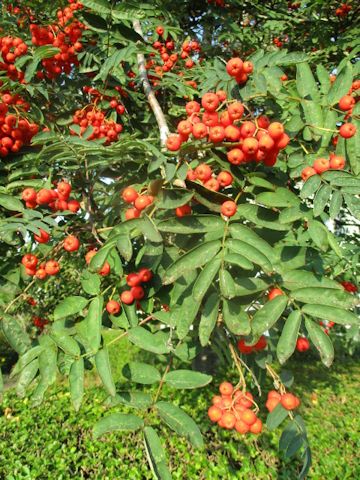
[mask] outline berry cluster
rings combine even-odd
[[[288,9],[295,10],[299,9],[300,5],[301,7],[301,2],[293,3],[290,1],[288,3]]]
[[[342,281],[341,284],[347,292],[353,293],[357,291],[357,287],[351,282]]]
[[[80,204],[77,200],[71,199],[69,200],[71,190],[71,186],[67,181],[62,181],[57,186],[57,190],[43,188],[36,192],[34,188],[29,187],[23,190],[22,197],[25,202],[27,208],[34,208],[38,205],[42,205],[47,204],[55,212],[61,210],[68,210],[75,213],[79,210]]]
[[[220,172],[217,176],[213,176],[212,168],[208,165],[203,163],[197,166],[194,172],[191,168],[187,172],[187,179],[193,181],[199,180],[203,185],[205,187],[211,190],[216,191],[223,187],[226,187],[232,184],[233,178],[230,172],[226,171]]]
[[[244,61],[238,57],[234,57],[229,60],[226,65],[226,69],[229,75],[235,78],[236,82],[240,84],[246,83],[248,76],[253,70],[253,66],[252,62],[248,61]]]
[[[154,199],[152,195],[139,195],[133,187],[128,187],[124,189],[122,194],[123,200],[127,203],[131,203],[135,206],[126,210],[125,215],[126,220],[130,220],[139,217],[142,210],[146,208],[148,205],[152,204]]]
[[[344,157],[340,156],[335,156],[335,153],[330,153],[330,160],[323,158],[319,158],[314,161],[313,167],[308,166],[304,168],[301,174],[303,181],[306,181],[310,177],[317,174],[320,174],[330,169],[334,169],[341,170],[345,167],[345,161]]]
[[[12,97],[8,92],[2,96],[3,103],[0,103],[0,157],[6,157],[11,152],[17,153],[23,145],[30,145],[32,137],[38,133],[38,126],[34,123],[18,115],[8,114],[8,104],[3,101],[5,101],[10,103],[16,96]]]
[[[323,321],[321,321],[320,320],[319,325],[324,328],[324,332],[328,335],[329,334],[329,330],[335,325],[335,323],[331,321],[327,321],[325,325]]]
[[[268,392],[268,396],[266,404],[267,409],[271,412],[279,403],[287,410],[292,410],[296,408],[300,403],[299,399],[291,393],[287,393],[281,394],[273,389],[272,391]]]
[[[221,114],[219,110],[226,100],[226,93],[220,90],[216,93],[207,92],[203,96],[201,102],[204,111],[200,119],[201,105],[195,101],[187,102],[185,109],[189,117],[179,122],[178,127],[178,135],[170,135],[167,140],[167,148],[171,151],[178,151],[182,144],[188,140],[190,135],[195,139],[205,139],[218,145],[229,147],[227,158],[231,164],[236,165],[254,160],[257,164],[262,161],[268,166],[272,166],[276,163],[279,152],[287,146],[290,140],[284,130],[284,126],[279,122],[271,122],[266,115],[260,116],[255,123],[250,120],[242,119],[244,112],[244,107],[238,100],[231,103]],[[220,145],[224,141],[229,143]]]
[[[340,17],[344,17],[345,16],[351,11],[351,7],[350,5],[342,4],[341,8],[337,8],[335,12],[336,15]]]
[[[185,61],[184,65],[186,69],[190,69],[195,65],[194,61],[201,51],[201,47],[197,41],[193,40],[183,42],[180,50],[175,52],[175,43],[169,34],[166,39],[163,38],[164,30],[163,26],[157,26],[156,32],[158,39],[153,42],[153,48],[158,54],[161,60],[160,64],[156,65],[156,53],[154,52],[150,53],[151,59],[146,65],[146,69],[150,71],[148,75],[150,81],[152,81],[154,86],[158,85],[158,81],[162,74],[175,69],[177,65],[180,67],[178,60],[180,59]],[[155,70],[153,75],[151,71],[152,67]],[[147,39],[152,42],[152,36]]]
[[[256,414],[251,408],[253,404],[253,397],[251,393],[247,392],[245,394],[239,390],[235,390],[231,383],[227,382],[220,383],[219,389],[221,396],[215,395],[212,400],[213,404],[208,410],[208,416],[213,422],[217,422],[220,427],[231,430],[234,428],[239,434],[245,434],[250,431],[252,433],[259,434],[262,429],[262,424],[261,419],[257,418]]]
[[[144,296],[144,292],[143,287],[139,284],[143,283],[147,283],[151,278],[151,271],[145,268],[137,273],[133,272],[127,275],[126,282],[131,288],[130,290],[126,290],[121,293],[120,298],[121,302],[127,304],[132,304],[134,300],[141,300]]]
[[[17,80],[24,84],[24,73],[20,71],[19,72],[14,64],[15,60],[20,57],[26,53],[29,47],[24,43],[22,39],[18,37],[4,36],[0,38],[0,49],[2,56],[3,62],[0,63],[0,71],[5,71],[7,76],[13,80]]]
[[[45,319],[42,319],[36,316],[32,316],[30,320],[33,324],[41,330],[44,330],[44,326],[50,323],[49,322],[49,321]]]
[[[40,263],[38,269],[37,267],[38,263],[38,259],[36,255],[30,254],[25,254],[22,259],[22,263],[25,268],[25,273],[30,276],[34,276],[41,280],[45,279],[47,275],[55,275],[59,272],[60,268],[59,263],[55,260],[50,260],[45,263]]]
[[[73,116],[73,124],[78,124],[80,127],[80,136],[82,136],[89,125],[93,127],[93,132],[86,138],[88,141],[100,138],[106,138],[105,146],[118,140],[118,135],[122,132],[123,128],[121,124],[116,123],[112,120],[108,120],[105,118],[105,114],[94,105],[90,105],[85,109],[77,110]],[[74,130],[70,128],[70,133],[73,135],[79,135]]]
[[[42,65],[44,69],[37,72],[36,77],[40,80],[44,79],[45,75],[48,79],[53,79],[62,73],[69,74],[71,73],[73,65],[78,66],[79,62],[77,58],[77,53],[83,49],[83,44],[79,41],[86,26],[73,17],[73,11],[83,8],[81,3],[68,0],[70,5],[57,12],[58,24],[50,25],[43,27],[36,24],[30,24],[30,29],[32,36],[32,44],[41,46],[48,45],[59,48],[61,51],[49,58],[42,60]]]
[[[255,349],[255,351],[259,351],[264,350],[267,346],[267,341],[264,335],[262,335],[258,341],[254,346],[247,346],[244,339],[240,339],[238,343],[238,348],[241,353],[245,354],[249,354],[253,352]]]

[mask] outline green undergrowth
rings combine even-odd
[[[101,384],[96,372],[88,372],[86,379],[87,389],[79,413],[73,411],[67,385],[61,380],[50,389],[43,404],[34,408],[29,399],[18,399],[11,389],[6,392],[0,407],[0,478],[5,480],[62,479],[140,480],[152,478],[147,465],[141,432],[128,434],[117,432],[94,441],[91,434],[91,426],[107,412],[102,403],[107,395],[97,386]],[[288,461],[278,451],[278,441],[283,425],[271,433],[265,428],[261,436],[250,435],[243,438],[239,434],[223,430],[212,424],[207,417],[207,410],[220,382],[224,379],[223,375],[216,375],[212,384],[201,389],[180,391],[164,386],[164,397],[181,407],[197,421],[204,435],[204,446],[196,451],[187,441],[175,435],[154,416],[143,410],[134,411],[159,431],[168,459],[173,478],[202,480],[231,479],[263,480],[267,479],[295,480],[302,464],[298,458]],[[358,387],[360,383],[360,365],[353,361],[336,364],[329,370],[319,362],[293,361],[286,366],[294,373],[295,381],[292,391],[302,400],[298,411],[305,420],[313,453],[313,466],[308,477],[315,479],[352,479],[360,477],[360,468],[357,457],[360,446],[360,431]],[[129,348],[128,342],[121,341],[110,346],[111,363],[118,390],[126,390],[130,386],[122,375],[122,366],[130,360],[151,361],[151,355],[147,358],[135,348]],[[260,400],[260,419],[266,421],[266,391]],[[138,385],[137,389],[155,395],[156,387]],[[110,411],[131,412],[126,406],[115,406]],[[112,332],[107,335],[107,342],[117,334]]]

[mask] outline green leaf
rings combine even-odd
[[[341,307],[345,309],[351,308],[355,305],[356,301],[353,295],[344,290],[328,288],[318,287],[310,287],[306,288],[295,289],[291,293],[291,298],[298,301],[305,303],[309,303],[318,304],[337,307]]]
[[[251,331],[254,336],[262,334],[271,328],[281,316],[287,305],[288,299],[286,295],[280,295],[272,300],[267,302],[261,309],[256,312],[252,320],[251,325]]]
[[[198,427],[192,418],[186,414],[183,410],[167,402],[160,401],[155,404],[158,411],[159,415],[166,424],[173,430],[178,434],[185,437],[191,442],[193,446],[199,448],[203,446],[203,441],[201,433]]]
[[[274,254],[274,250],[267,242],[251,229],[243,224],[237,223],[230,223],[229,231],[232,237],[247,243],[253,246],[263,253],[267,258],[270,263]]]
[[[123,376],[136,383],[145,384],[151,384],[155,383],[160,382],[161,376],[158,370],[154,367],[148,364],[140,362],[129,362],[123,367],[122,372]]]
[[[321,274],[316,274],[310,271],[306,270],[287,270],[282,273],[283,284],[285,288],[291,290],[304,287],[321,287],[334,289],[343,290],[342,285],[338,282],[329,278],[328,278]]]
[[[289,445],[293,438],[297,435],[299,431],[296,422],[293,420],[287,424],[282,433],[279,440],[279,450],[282,451],[287,449]]]
[[[259,278],[239,277],[234,278],[236,290],[236,297],[247,296],[259,292],[266,290],[268,287],[268,283],[263,280],[264,279]]]
[[[0,193],[0,205],[6,209],[12,211],[17,212],[21,212],[25,209],[21,201],[13,196]]]
[[[299,205],[301,206],[287,208],[282,211],[281,212],[279,216],[279,221],[281,224],[285,224],[292,223],[300,219],[303,219],[304,217],[310,210],[306,207],[303,205]]]
[[[42,381],[49,385],[53,384],[56,379],[56,368],[57,364],[55,350],[50,346],[47,348],[43,349],[39,356],[39,368],[42,379]]]
[[[169,372],[165,377],[165,382],[171,386],[171,387],[188,389],[199,388],[204,386],[208,384],[212,381],[212,377],[213,376],[191,370],[181,369]]]
[[[201,345],[204,346],[208,343],[209,339],[214,328],[215,327],[219,312],[219,299],[217,293],[212,293],[206,300],[202,312],[199,327],[199,337]]]
[[[328,105],[335,105],[340,100],[342,96],[347,95],[351,86],[353,78],[351,65],[350,61],[337,75],[330,89],[326,99]]]
[[[174,209],[178,207],[182,206],[187,203],[191,200],[193,196],[193,192],[185,189],[175,188],[169,189],[162,190],[160,195],[158,205],[157,203],[158,208],[169,209]]]
[[[69,296],[64,300],[55,308],[54,315],[54,319],[55,321],[68,316],[74,315],[79,312],[85,308],[89,301],[89,300],[83,297],[79,296]]]
[[[247,243],[241,240],[235,239],[228,239],[226,242],[226,246],[231,250],[242,255],[248,259],[249,261],[261,266],[266,273],[269,273],[272,269],[272,265],[269,259],[259,250],[254,246]]]
[[[107,24],[106,22],[101,16],[93,14],[89,12],[82,12],[81,16],[84,23],[88,26],[92,28],[92,30],[103,32],[107,31]]]
[[[290,442],[287,449],[285,453],[286,458],[290,458],[296,454],[304,444],[304,439],[302,435],[301,434],[297,434]]]
[[[26,334],[16,318],[16,317],[9,315],[4,315],[2,322],[2,329],[6,339],[14,351],[15,350],[19,355],[22,355],[30,348],[31,344],[30,338]]]
[[[109,243],[106,242],[91,259],[89,265],[90,270],[93,272],[99,272],[102,268],[109,255],[111,250],[114,246],[114,242],[110,241]]]
[[[143,349],[154,353],[161,354],[168,353],[170,348],[166,340],[165,342],[165,337],[157,335],[152,333],[146,329],[138,326],[129,330],[128,339],[133,343],[139,347]]]
[[[40,345],[38,345],[28,350],[22,355],[20,357],[12,371],[10,375],[10,379],[16,375],[21,372],[21,370],[25,367],[35,359],[38,358],[39,354],[43,351],[44,347]]]
[[[130,240],[129,235],[125,234],[123,235],[119,235],[117,238],[117,247],[120,253],[126,261],[130,261],[132,257],[133,253],[133,251],[132,244]]]
[[[87,294],[92,295],[98,295],[100,292],[100,287],[101,281],[99,275],[95,273],[91,273],[86,269],[84,269],[81,274],[80,281],[81,281],[81,285],[83,289]]]
[[[225,222],[220,216],[210,215],[190,215],[192,216],[177,217],[171,218],[167,220],[160,221],[157,226],[160,231],[182,234],[201,233],[211,232],[221,230],[223,230],[225,226]]]
[[[336,255],[341,259],[343,258],[343,251],[340,247],[338,237],[335,237],[328,229],[327,234],[329,245]]]
[[[305,321],[305,326],[310,338],[312,342],[319,352],[321,359],[325,366],[330,367],[333,361],[334,357],[334,348],[332,343],[329,337],[323,330],[320,326],[311,320],[306,318]]]
[[[275,186],[267,180],[261,177],[253,176],[247,178],[248,182],[253,185],[264,188],[274,191],[275,190]]]
[[[94,11],[103,14],[112,12],[111,11],[111,7],[110,3],[106,0],[85,0],[81,3],[85,6]]]
[[[227,253],[224,258],[224,262],[230,263],[236,265],[245,270],[251,270],[255,267],[254,266],[247,258],[240,254],[236,253]]]
[[[72,356],[76,356],[80,355],[80,348],[77,342],[73,338],[66,334],[55,330],[51,330],[53,331],[50,331],[49,335],[60,348],[67,354]]]
[[[285,207],[296,206],[299,204],[299,200],[297,196],[292,192],[286,188],[278,187],[275,192],[265,192],[261,193],[256,196],[256,202],[270,207]]]
[[[38,371],[39,364],[38,359],[34,359],[34,360],[24,367],[19,376],[16,387],[16,393],[19,397],[23,398],[26,394],[26,389],[31,383],[35,377]]]
[[[273,430],[279,426],[288,416],[288,410],[286,410],[280,403],[268,414],[266,423],[268,430],[272,431]]]
[[[84,358],[79,358],[72,363],[70,370],[69,376],[70,394],[72,403],[74,407],[75,411],[78,411],[81,405],[83,396],[84,388]]]
[[[326,251],[328,248],[328,240],[327,229],[322,223],[318,221],[313,219],[309,219],[308,222],[308,231],[311,238],[317,247],[321,250]]]
[[[79,332],[87,341],[92,351],[97,351],[100,345],[101,341],[102,312],[103,304],[103,297],[95,297],[90,303],[87,314],[84,320],[83,320],[76,325],[76,327]]]
[[[135,431],[143,427],[144,424],[142,419],[132,414],[127,414],[115,413],[107,416],[103,418],[94,425],[93,431],[93,435],[95,439],[106,433],[109,433],[115,431]]]
[[[162,281],[164,285],[170,284],[187,272],[202,266],[212,260],[221,247],[221,242],[218,240],[207,242],[196,247],[183,255],[176,260],[169,266],[164,275]]]
[[[235,296],[236,290],[236,286],[234,281],[231,275],[228,271],[223,268],[220,270],[219,277],[220,291],[223,296],[228,299],[232,298]]]
[[[303,312],[309,315],[343,325],[359,325],[360,321],[358,316],[350,312],[343,309],[332,306],[323,305],[319,304],[307,304],[302,307]],[[319,299],[316,300],[319,301]]]
[[[306,123],[309,123],[308,127],[305,127],[304,132],[307,128],[311,134],[309,140],[311,139],[311,136],[316,140],[320,138],[320,132],[322,131],[314,127],[323,127],[323,114],[322,109],[320,105],[317,101],[303,100],[300,103],[300,104],[304,112]]]
[[[267,92],[267,88],[266,79],[264,75],[260,73],[261,74],[255,74],[253,77],[256,89],[260,92],[264,94],[268,93]]]
[[[292,355],[295,350],[298,334],[301,322],[301,314],[298,310],[294,310],[289,316],[285,322],[282,332],[277,345],[277,356],[279,360],[280,364],[284,364],[288,358]]]
[[[317,85],[309,65],[309,64],[304,62],[297,65],[296,80],[296,86],[298,91],[301,96],[314,100],[318,99],[319,95]]]
[[[223,314],[225,323],[228,330],[232,333],[236,335],[248,335],[251,329],[250,324],[250,320],[247,313],[243,309],[243,307],[240,303],[238,299],[227,300],[225,298],[223,301]]]
[[[172,477],[166,464],[166,459],[164,451],[159,438],[155,430],[151,427],[145,427],[144,432],[144,440],[145,448],[149,464],[153,474],[156,480],[171,480]]]
[[[344,195],[344,199],[351,214],[359,220],[360,220],[360,199],[352,195],[345,193]]]
[[[103,384],[109,395],[114,396],[116,392],[114,381],[112,376],[108,350],[106,346],[98,351],[95,356],[95,361],[96,367]]]
[[[330,197],[331,192],[331,188],[328,184],[323,184],[319,189],[316,194],[314,200],[314,204],[313,213],[315,217],[316,217],[322,214],[327,203]]]
[[[147,239],[152,242],[161,242],[163,241],[162,237],[157,228],[157,227],[151,218],[147,216],[145,216],[140,220],[142,220],[139,224],[139,228]]]
[[[113,396],[109,396],[104,402],[104,406],[111,407],[115,406],[119,404],[125,405],[132,408],[146,409],[150,407],[152,403],[152,398],[149,394],[142,392],[120,392]]]
[[[249,203],[238,205],[236,215],[249,221],[253,223],[258,227],[261,226],[272,230],[283,231],[288,230],[288,226],[281,225],[278,220],[279,214],[275,211],[258,206]]]
[[[2,402],[4,390],[4,385],[2,373],[2,372],[0,367],[0,402]]]
[[[341,194],[338,190],[334,190],[336,191],[333,191],[329,208],[329,212],[330,218],[334,219],[339,215],[341,207],[343,202],[343,198]]]
[[[192,295],[195,301],[200,302],[203,297],[209,288],[215,277],[220,267],[221,263],[221,258],[217,257],[213,259],[213,260],[206,264],[202,271],[200,273],[195,283],[193,288]]]
[[[321,85],[321,90],[320,88],[321,93],[326,94],[327,94],[331,86],[331,81],[329,72],[325,69],[323,65],[319,64],[318,64],[316,68],[316,73]]]
[[[320,175],[313,175],[307,179],[302,188],[300,193],[300,197],[304,199],[307,198],[315,193],[318,189],[321,184],[321,179]]]

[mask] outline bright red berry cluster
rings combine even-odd
[[[213,404],[208,410],[208,416],[213,422],[217,422],[220,427],[230,430],[234,429],[241,434],[245,434],[250,431],[252,433],[259,434],[262,429],[262,421],[257,417],[255,412],[251,408],[253,405],[253,397],[251,393],[247,392],[245,394],[239,390],[235,390],[231,383],[227,382],[220,383],[219,389],[221,396],[214,396],[212,400]]]
[[[53,189],[42,188],[37,193],[34,188],[29,187],[23,190],[22,197],[25,202],[27,208],[34,208],[38,205],[43,205],[47,204],[53,211],[69,210],[75,213],[80,209],[80,203],[76,200],[69,198],[71,190],[71,186],[68,182],[62,181],[57,186],[57,190]]]
[[[236,82],[240,84],[246,83],[248,76],[253,70],[253,66],[252,62],[248,61],[244,61],[238,57],[234,57],[229,60],[226,65],[226,69],[229,75],[235,78]]]
[[[214,175],[212,170],[210,166],[204,163],[197,166],[194,171],[190,169],[187,172],[187,179],[193,181],[199,181],[207,188],[214,191],[218,191],[221,187],[222,188],[226,187],[232,184],[233,178],[232,174],[228,171],[224,171],[220,172],[217,176]]]
[[[262,335],[258,341],[254,346],[247,346],[244,339],[240,339],[238,343],[238,348],[241,353],[245,354],[249,354],[253,352],[255,349],[255,351],[259,351],[264,350],[267,346],[267,341],[264,335]]]
[[[49,322],[49,321],[45,319],[42,319],[36,316],[32,316],[30,320],[35,326],[41,330],[44,330],[44,326],[50,323]]]
[[[0,49],[2,56],[2,60],[3,60],[0,64],[0,71],[5,71],[7,76],[13,80],[17,80],[24,84],[24,73],[20,71],[19,72],[14,64],[15,60],[20,57],[26,53],[28,49],[28,47],[23,41],[20,37],[2,36],[4,37],[0,37]]]
[[[337,8],[335,12],[335,14],[339,17],[343,17],[347,15],[351,10],[351,6],[350,5],[342,4],[341,8]]]
[[[38,263],[38,259],[36,255],[30,254],[25,254],[22,259],[22,263],[25,268],[25,273],[30,276],[34,276],[35,275],[37,279],[43,280],[48,275],[55,275],[59,272],[60,268],[59,263],[55,260],[50,260],[45,263],[40,263],[38,269],[37,267]]]
[[[79,40],[85,27],[80,21],[74,18],[73,12],[84,7],[81,3],[68,0],[70,6],[58,11],[57,14],[58,20],[57,24],[45,26],[40,26],[34,23],[29,25],[32,36],[32,44],[41,46],[48,45],[59,48],[61,51],[49,58],[42,60],[42,65],[44,69],[37,72],[36,77],[40,80],[44,79],[45,75],[48,79],[53,79],[62,73],[70,74],[73,66],[78,66],[79,62],[77,58],[77,53],[83,49],[83,46]]]
[[[330,153],[330,160],[323,158],[319,158],[314,161],[313,167],[308,166],[304,168],[301,174],[303,181],[306,181],[310,177],[317,174],[320,174],[330,169],[334,169],[341,170],[345,167],[345,158],[341,156],[337,156],[333,153]]]
[[[347,292],[353,293],[357,291],[358,290],[356,286],[351,282],[342,281],[341,284]]]
[[[287,393],[281,394],[273,389],[272,391],[268,392],[268,396],[266,404],[267,409],[271,412],[279,403],[287,410],[292,410],[296,408],[300,403],[299,399],[291,393]]]
[[[144,288],[139,284],[143,283],[147,283],[151,278],[151,271],[145,268],[137,273],[133,272],[129,274],[126,279],[127,284],[132,288],[130,290],[126,290],[121,293],[120,298],[121,302],[127,304],[132,304],[134,300],[141,300],[144,296]]]
[[[111,120],[106,119],[104,112],[96,108],[96,105],[91,105],[86,108],[87,109],[77,110],[73,117],[73,124],[78,124],[80,127],[80,136],[82,136],[89,125],[93,127],[93,132],[86,138],[88,141],[100,138],[106,138],[105,146],[109,145],[109,144],[118,140],[118,135],[122,132],[123,128],[122,125]],[[72,129],[70,124],[70,133],[73,135],[78,135],[76,131]]]
[[[151,204],[152,204],[154,199],[152,195],[147,195],[143,194],[139,195],[134,188],[128,187],[124,189],[122,194],[123,200],[127,203],[131,203],[135,206],[126,210],[125,215],[126,220],[129,220],[140,217],[141,211]]]
[[[171,151],[176,151],[180,149],[182,143],[186,142],[191,135],[196,139],[205,140],[219,145],[223,142],[228,142],[224,146],[228,147],[227,158],[231,164],[236,165],[254,160],[257,164],[262,161],[268,166],[272,166],[276,163],[279,152],[287,146],[290,140],[284,130],[284,126],[279,122],[271,122],[266,115],[261,116],[254,122],[243,117],[245,109],[243,105],[237,101],[232,102],[223,113],[219,111],[226,99],[226,93],[221,90],[216,93],[207,92],[202,96],[201,104],[204,109],[200,119],[201,105],[195,101],[188,102],[185,108],[189,118],[178,122],[178,135],[170,135],[167,140],[167,148]]]
[[[38,133],[38,126],[34,123],[29,121],[23,117],[11,114],[7,114],[8,110],[8,107],[6,103],[0,103],[0,157],[6,157],[11,152],[17,153],[23,145],[30,145],[32,137]],[[3,94],[2,99],[8,95],[12,98],[10,94]]]

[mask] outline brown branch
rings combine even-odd
[[[152,109],[159,127],[160,133],[160,139],[161,145],[163,148],[166,144],[167,137],[169,136],[169,129],[163,112],[158,102],[152,89],[147,75],[145,58],[143,54],[139,53],[137,55],[138,63],[139,75],[143,85],[144,92]],[[141,26],[138,20],[133,20],[133,26],[134,30],[143,38],[143,34]]]

